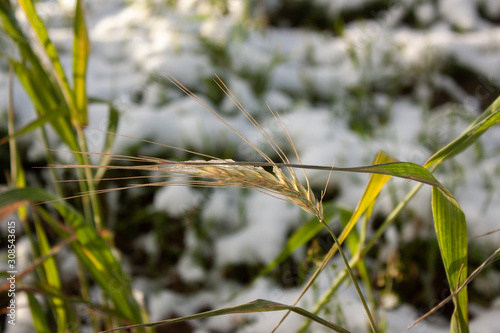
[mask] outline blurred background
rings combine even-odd
[[[89,124],[84,133],[89,152],[103,152],[106,146],[111,106],[117,111],[116,133],[224,158],[245,161],[263,160],[254,150],[196,102],[173,85],[166,76],[173,76],[221,115],[247,139],[277,160],[272,148],[212,80],[218,75],[241,103],[283,148],[292,161],[297,161],[283,131],[268,109],[279,112],[303,163],[346,167],[371,164],[380,149],[397,159],[421,164],[457,136],[500,95],[500,2],[496,0],[409,0],[303,1],[185,0],[101,1],[82,1],[91,46],[86,78]],[[102,228],[112,240],[112,250],[130,280],[132,292],[153,321],[186,315],[261,298],[292,304],[332,243],[327,232],[321,231],[262,277],[258,274],[280,255],[292,234],[313,218],[298,208],[252,190],[158,186],[108,192],[99,196],[104,218]],[[392,224],[365,260],[386,332],[400,332],[447,295],[446,278],[438,252],[430,206],[430,189],[424,187]],[[435,176],[454,194],[468,218],[470,269],[476,268],[500,243],[500,232],[477,239],[473,237],[500,228],[500,130],[492,127],[474,146],[441,166]],[[68,145],[48,127],[45,143],[37,129],[16,138],[20,163],[26,174],[26,185],[56,193],[49,169],[33,168],[48,165],[47,147],[68,151]],[[500,310],[500,265],[492,264],[470,285],[471,332],[494,332]],[[59,54],[64,70],[72,72],[75,0],[37,1],[34,6]],[[276,325],[283,313],[218,317],[187,323],[157,332],[266,332]],[[320,315],[355,332],[369,332],[365,315],[352,285],[346,283],[331,297]],[[351,212],[362,196],[369,176],[333,173],[324,201]],[[117,135],[112,150],[116,154],[152,156],[177,160],[194,159],[192,154]],[[0,138],[7,135],[9,68],[8,57],[20,58],[19,51],[2,29],[0,40]],[[371,234],[415,184],[392,179],[379,197],[367,229]],[[77,257],[65,246],[55,256],[64,294],[82,298]],[[16,130],[37,119],[31,99],[17,77],[12,84]],[[299,305],[309,310],[330,285],[343,264],[336,256]],[[33,304],[19,291],[16,328],[3,323],[8,332],[33,332]],[[17,225],[18,270],[34,261],[33,246],[24,224]],[[447,332],[451,305],[411,331],[418,332]],[[7,188],[11,160],[8,143],[0,146],[1,181]],[[92,331],[92,311],[77,301],[79,317],[76,331]],[[161,180],[154,178],[100,182],[99,189],[108,189]],[[317,195],[324,188],[329,172],[306,172]],[[304,319],[291,315],[278,331],[295,332]],[[87,299],[100,304],[104,296],[90,278]],[[56,163],[73,164],[75,158],[67,152],[54,152]],[[63,183],[61,195],[70,196],[80,192],[76,183]],[[21,26],[28,24],[15,0],[12,4]],[[48,243],[56,245],[59,235],[47,229]],[[35,273],[22,281],[27,285],[37,285]],[[63,179],[75,178],[71,169],[58,174]],[[117,174],[111,170],[105,177],[140,175],[136,173]],[[307,332],[324,332],[320,325],[311,325]],[[26,29],[27,40],[36,45],[35,36]],[[337,232],[341,231],[340,219],[332,222]],[[7,256],[7,246],[1,248],[2,259]],[[2,307],[7,306],[7,297],[1,296]],[[22,219],[15,213],[6,219]]]

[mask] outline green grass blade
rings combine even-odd
[[[25,37],[16,18],[15,14],[11,6],[6,2],[0,2],[0,18],[2,21],[2,26],[5,31],[16,44],[20,52],[22,61],[16,61],[14,58],[9,60],[34,105],[36,110],[40,117],[46,116],[50,112],[54,110],[63,109],[65,114],[69,114],[69,105],[65,102],[59,85],[54,83],[53,77],[48,74],[40,60],[31,47],[29,39]],[[57,117],[50,121],[55,130],[64,142],[73,150],[78,151],[79,147],[70,123],[66,117]],[[81,156],[76,156],[77,160],[81,160]]]
[[[45,115],[41,116],[29,123],[24,126],[20,129],[14,133],[9,135],[10,136],[5,137],[0,140],[0,145],[3,144],[10,139],[14,139],[31,132],[39,128],[49,122],[51,122],[64,114],[64,109],[60,108],[59,109],[49,112]]]
[[[329,171],[338,172],[365,173],[385,175],[416,181],[433,186],[441,188],[442,191],[451,196],[447,189],[438,181],[435,178],[430,171],[421,166],[411,162],[398,162],[376,163],[372,165],[356,167],[337,167],[310,165],[301,164],[285,163],[253,162],[224,162],[217,163],[209,162],[202,163],[196,162],[196,166],[205,165],[223,165],[227,166],[234,165],[238,165],[243,166],[248,165],[266,167],[271,166],[297,168]],[[182,163],[189,166],[190,162],[189,162]]]
[[[19,80],[20,80],[34,105],[36,110],[40,110],[40,114],[43,116],[47,115],[47,111],[52,109],[56,106],[56,102],[51,99],[51,93],[47,89],[47,84],[43,84],[43,78],[37,77],[37,73],[29,68],[25,63],[12,60],[11,59],[11,63],[14,69]]]
[[[112,254],[110,249],[106,243],[90,225],[84,221],[83,216],[65,201],[55,201],[51,203],[69,226],[74,230],[77,235],[78,241],[70,244],[70,246],[77,256],[80,261],[113,302],[116,308],[121,314],[125,318],[132,322],[142,322],[141,309],[135,300],[132,295],[128,278],[123,271],[119,263]],[[55,196],[37,188],[26,188],[22,189],[13,189],[0,194],[0,209],[16,202],[27,200],[34,203],[58,200]]]
[[[374,291],[372,286],[371,279],[366,263],[362,258],[356,265],[360,277],[363,282],[366,291],[369,297],[371,303],[374,309],[376,309],[377,303],[375,299]],[[364,244],[364,237],[361,236],[356,228],[353,228],[349,234],[345,241],[347,245],[353,256],[357,255],[362,249]],[[375,205],[375,201],[373,201],[366,211],[365,215],[363,217],[363,230],[362,234],[366,234],[366,230],[367,226]],[[344,228],[348,223],[350,219],[341,219],[341,222]]]
[[[349,264],[353,267],[357,265],[361,262],[363,257],[377,244],[387,227],[392,224],[392,223],[399,214],[407,205],[423,185],[422,183],[418,183],[394,209],[386,218],[384,222],[379,227],[371,238],[365,244],[360,253],[357,254],[351,259]],[[338,290],[343,282],[348,276],[347,270],[343,269],[337,276],[326,292],[321,296],[319,300],[314,306],[312,312],[316,314],[323,308],[324,308],[331,299],[332,295]],[[307,321],[296,331],[301,333],[306,332],[308,326],[310,322]]]
[[[461,135],[437,152],[425,163],[424,167],[428,167],[438,162],[456,155],[464,150],[474,143],[484,132],[492,126],[498,124],[500,121],[500,97],[498,97],[478,118],[467,127]]]
[[[453,197],[449,197],[438,188],[433,188],[432,201],[432,208],[435,226],[438,242],[450,289],[452,293],[461,285],[466,281],[468,273],[467,268],[467,232],[465,216],[457,201]],[[452,318],[450,331],[463,333],[468,332],[468,312],[467,308],[468,304],[467,290],[465,287],[454,300],[455,309]]]
[[[29,304],[34,325],[36,332],[41,333],[52,333],[52,332],[46,318],[42,307],[36,298],[32,294],[27,294]]]
[[[104,331],[102,333],[117,331],[141,327],[152,327],[165,324],[172,324],[191,320],[200,319],[230,314],[251,313],[281,311],[288,310],[308,318],[320,324],[337,332],[348,333],[348,331],[341,327],[319,317],[299,307],[290,306],[283,304],[260,299],[247,303],[235,306],[218,309],[184,317],[165,320],[143,324],[127,326]]]
[[[62,65],[59,59],[58,53],[48,34],[44,23],[36,12],[33,1],[27,0],[18,0],[23,9],[42,46],[50,61],[52,71],[51,71],[58,85],[66,103],[72,115],[72,120],[74,121],[78,120],[77,111],[75,107],[70,87]]]
[[[77,0],[74,23],[74,33],[73,56],[73,79],[74,89],[73,89],[75,105],[77,110],[77,123],[81,126],[87,125],[88,121],[87,105],[86,82],[86,74],[88,57],[90,49],[90,43],[88,38],[87,29],[85,21],[84,6],[82,0]]]
[[[48,121],[49,121],[62,140],[69,146],[71,150],[77,151],[79,150],[79,146],[69,122],[65,117],[53,117],[49,114],[61,109],[64,114],[68,113],[65,105],[59,104],[53,99],[51,98],[52,90],[44,88],[46,85],[41,78],[37,76],[36,72],[31,71],[25,64],[15,61],[11,61],[17,76],[23,85],[34,104],[40,118],[49,117]],[[76,156],[77,160],[81,160],[81,156]]]
[[[44,261],[42,265],[45,275],[45,279],[41,282],[57,290],[61,290],[62,286],[60,277],[55,258],[51,256]],[[57,326],[57,332],[64,333],[67,323],[67,315],[64,301],[59,298],[52,298],[50,301],[52,304],[51,308],[55,311],[55,315]],[[39,254],[43,256],[50,252],[51,247],[49,243],[45,232],[38,219],[35,219],[35,228],[38,240]]]
[[[428,170],[421,166],[411,162],[391,162],[379,164],[375,163],[373,165],[369,166],[346,168],[335,168],[339,171],[369,173],[392,176],[416,181],[436,187],[440,188],[446,195],[451,196],[451,194]],[[382,177],[380,181],[385,180]]]
[[[281,263],[285,260],[296,250],[314,237],[317,233],[321,231],[324,227],[318,222],[316,217],[314,217],[305,224],[298,229],[289,239],[284,247],[280,253],[275,259],[259,272],[258,276],[262,276],[269,273]]]
[[[470,283],[489,265],[500,258],[500,247],[491,255],[477,268],[470,274],[463,284],[446,298],[433,308],[414,322],[414,323],[407,327],[408,330],[426,318],[440,309],[446,304],[453,299]]]

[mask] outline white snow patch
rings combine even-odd
[[[154,203],[155,209],[166,212],[175,217],[179,217],[181,216],[190,210],[198,206],[203,197],[202,194],[188,186],[165,186],[155,194]]]
[[[387,319],[388,326],[387,331],[391,333],[396,333],[403,332],[407,331],[407,327],[411,325],[413,322],[419,318],[419,316],[414,308],[408,305],[404,304],[393,310],[388,311],[386,315]],[[442,333],[449,332],[449,328],[444,325],[432,324],[427,321],[423,321],[413,328],[412,331],[419,332],[438,333]]]
[[[439,9],[440,13],[449,23],[458,27],[465,30],[471,30],[477,27],[479,20],[478,14],[476,8],[476,2],[468,0],[440,0],[439,3]]]
[[[155,233],[153,232],[148,232],[148,233],[141,235],[138,237],[134,239],[134,246],[139,249],[141,249],[147,254],[150,256],[156,256],[158,253],[159,248],[157,243],[157,239]]]
[[[435,6],[430,2],[426,2],[416,6],[415,11],[415,13],[416,17],[421,24],[428,24],[432,22],[436,17],[437,16],[437,12]]]
[[[230,230],[241,225],[239,210],[239,205],[240,197],[238,189],[216,189],[211,194],[203,206],[202,217],[204,223],[208,224],[210,229],[215,228],[215,229]]]
[[[247,222],[247,227],[238,231],[231,235],[222,237],[217,240],[215,245],[216,261],[217,266],[222,266],[235,263],[268,263],[278,255],[285,241],[284,235],[289,228],[297,223],[298,217],[298,208],[284,202],[256,192],[252,192],[245,201],[245,205]]]
[[[203,269],[199,264],[195,262],[192,255],[188,254],[189,255],[183,255],[177,264],[177,270],[182,279],[187,282],[198,282],[202,281],[206,279],[206,273]]]

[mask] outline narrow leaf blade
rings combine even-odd
[[[127,326],[104,331],[102,333],[110,332],[141,327],[152,327],[165,324],[172,324],[185,321],[200,319],[230,314],[265,312],[289,310],[317,322],[322,325],[331,329],[337,332],[348,333],[348,331],[341,327],[323,319],[301,308],[265,300],[259,299],[251,302],[239,305],[205,312],[183,317],[136,325]]]
[[[76,5],[74,28],[73,62],[73,79],[74,89],[73,89],[76,111],[77,109],[77,121],[80,126],[85,126],[88,122],[87,102],[86,85],[86,74],[88,57],[90,49],[90,43],[88,37],[87,29],[85,21],[84,5],[81,0],[77,0]]]
[[[425,164],[424,167],[428,167],[445,159],[452,157],[466,149],[471,145],[488,129],[492,126],[500,123],[500,95],[474,122],[470,124],[468,128],[458,137],[433,155]]]
[[[465,216],[457,201],[444,193],[438,188],[434,187],[432,197],[432,209],[438,242],[441,254],[451,292],[454,292],[458,287],[464,283],[467,278],[467,232]],[[465,287],[454,300],[455,310],[452,317],[451,332],[458,332],[463,333],[468,332],[468,303],[467,290]]]
[[[27,294],[27,296],[36,332],[41,333],[51,333],[50,326],[49,326],[45,315],[42,307],[36,298],[32,294]]]

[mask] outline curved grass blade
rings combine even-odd
[[[461,135],[430,157],[428,161],[424,165],[424,167],[428,167],[442,160],[452,157],[466,149],[471,145],[488,129],[492,126],[500,123],[500,95],[486,110],[467,127]]]
[[[118,331],[135,328],[144,327],[152,327],[165,324],[172,324],[185,321],[200,319],[230,314],[249,313],[264,312],[281,311],[286,310],[291,311],[310,319],[320,324],[337,332],[344,333],[350,333],[347,330],[339,326],[321,318],[299,307],[291,306],[261,299],[257,299],[257,300],[247,303],[235,306],[218,309],[188,316],[143,324],[126,326],[100,332],[102,333]]]
[[[88,121],[87,103],[86,84],[86,74],[88,57],[90,49],[90,43],[88,37],[87,29],[85,21],[85,17],[84,6],[81,0],[77,0],[74,21],[74,33],[73,56],[73,83],[74,87],[73,92],[76,110],[76,122],[81,126],[87,125]]]
[[[457,201],[452,197],[447,196],[438,188],[433,188],[432,199],[432,209],[438,242],[450,289],[452,294],[467,278],[467,230],[465,216]],[[450,331],[463,333],[468,332],[468,304],[467,289],[463,288],[453,300],[455,307],[451,322]]]
[[[97,130],[105,135],[104,144],[100,161],[100,166],[108,166],[112,158],[111,152],[115,141],[116,136],[114,133],[118,127],[119,119],[119,113],[112,103],[106,100],[101,99],[97,98],[89,98],[89,103],[102,103],[108,105],[109,114],[108,115],[107,130],[105,131]],[[96,183],[96,187],[104,176],[105,172],[107,171],[106,168],[100,168],[96,173],[94,179]]]
[[[393,222],[398,215],[411,200],[423,185],[422,183],[418,183],[407,195],[393,210],[386,218],[385,220],[375,232],[373,236],[368,240],[359,253],[355,254],[351,259],[349,263],[352,268],[362,262],[363,258],[375,245],[389,225]],[[345,267],[337,276],[330,286],[319,299],[319,301],[313,306],[312,312],[316,314],[327,305],[327,304],[331,299],[332,295],[339,289],[341,285],[348,276],[347,270]],[[307,332],[308,325],[310,324],[310,321],[305,321],[297,331],[299,333]]]
[[[45,52],[50,60],[51,67],[51,71],[58,85],[66,103],[67,104],[72,115],[72,120],[75,121],[78,119],[77,113],[69,84],[62,65],[59,59],[58,53],[48,34],[44,23],[36,11],[33,1],[27,0],[19,0],[19,3],[22,7]]]

